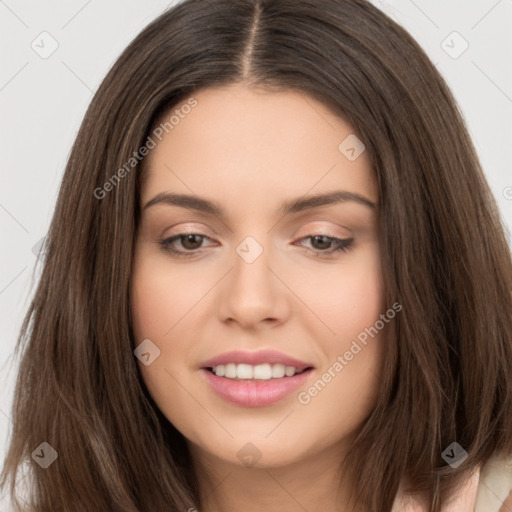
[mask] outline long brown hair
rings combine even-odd
[[[12,413],[14,429],[1,480],[13,493],[17,472],[29,460],[30,504],[34,512],[95,511],[151,512],[163,510],[182,511],[199,506],[198,484],[184,437],[162,415],[147,392],[133,354],[134,342],[130,319],[130,275],[139,215],[140,163],[126,168],[162,114],[200,89],[237,83],[277,90],[294,90],[315,97],[350,122],[364,141],[377,177],[380,196],[380,239],[387,304],[400,303],[404,309],[389,326],[385,368],[376,406],[362,427],[344,463],[352,486],[354,500],[371,512],[389,511],[401,480],[406,478],[411,492],[427,492],[435,512],[466,475],[495,454],[512,454],[512,263],[501,220],[459,110],[447,86],[424,52],[406,31],[365,0],[187,0],[167,10],[140,33],[118,59],[95,94],[73,146],[46,241],[42,274],[16,347],[21,358]],[[59,458],[45,470],[29,456],[44,441],[55,449]],[[441,452],[455,441],[470,455],[458,469],[446,464]]]

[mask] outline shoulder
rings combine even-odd
[[[493,456],[481,468],[475,508],[475,512],[505,512],[512,511],[512,495],[508,497],[512,491],[512,456]]]

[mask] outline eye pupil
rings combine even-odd
[[[202,238],[200,235],[193,234],[189,234],[181,237],[182,239],[183,247],[192,250],[199,248],[201,246]],[[195,237],[196,238],[200,239],[199,240],[194,242]],[[188,246],[189,242],[191,243],[192,247]]]
[[[330,238],[323,235],[317,235],[313,237],[314,242],[320,241],[320,247],[317,246],[318,249],[325,249],[330,247],[331,242]],[[322,240],[323,238],[324,242],[322,244]]]

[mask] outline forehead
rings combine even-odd
[[[366,196],[374,202],[378,201],[376,185],[368,155],[364,150],[357,158],[347,158],[347,143],[359,152],[363,147],[356,137],[353,126],[307,94],[293,91],[274,92],[237,85],[230,86],[200,90],[192,95],[195,104],[187,97],[163,116],[159,122],[164,123],[174,116],[156,145],[146,158],[146,173],[142,193],[143,201],[165,190],[179,191],[206,196],[222,197],[224,202],[231,199],[234,204],[257,207],[270,201],[314,193],[343,189]],[[194,104],[193,108],[183,107],[188,104]]]

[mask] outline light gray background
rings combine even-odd
[[[23,2],[19,0],[0,0],[0,34],[1,54],[0,97],[2,112],[0,147],[1,160],[0,219],[1,232],[0,301],[1,326],[0,351],[0,462],[4,458],[8,435],[12,426],[10,415],[15,371],[11,358],[19,328],[33,290],[32,276],[36,259],[33,250],[48,228],[62,175],[73,140],[92,95],[116,58],[141,29],[171,4],[165,1],[113,0],[109,2],[94,0]],[[506,224],[512,225],[512,179],[510,150],[512,146],[512,0],[387,0],[372,0],[375,4],[408,30],[425,49],[452,89],[459,103]],[[39,55],[58,43],[58,47],[52,55],[43,58]],[[469,48],[458,56],[467,43]]]

